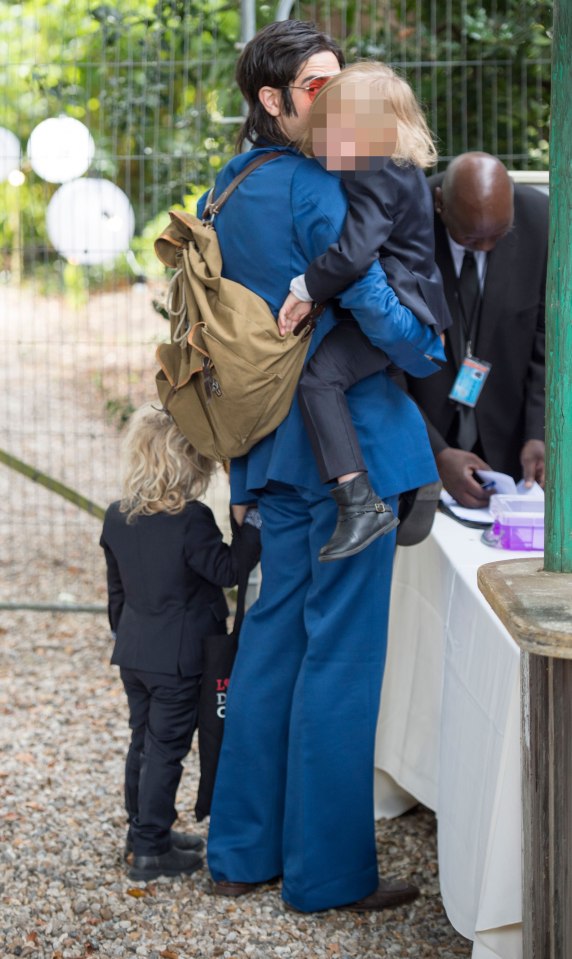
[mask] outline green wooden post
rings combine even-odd
[[[572,91],[572,5],[569,0],[555,0],[554,12],[550,154],[550,228],[546,326],[547,379],[546,384],[546,463],[545,570],[555,572],[572,572],[572,111],[570,107]]]
[[[572,343],[572,74],[572,0],[554,0],[550,165],[550,227],[546,322],[546,459],[545,548],[544,571],[535,559],[500,562],[481,567],[478,572],[479,587],[521,648],[521,734],[523,835],[523,959],[563,959],[572,953]]]

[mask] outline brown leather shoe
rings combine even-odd
[[[403,880],[380,880],[376,891],[363,899],[344,905],[336,907],[337,909],[358,912],[378,911],[410,903],[417,899],[420,893],[417,887]]]
[[[252,892],[262,884],[258,883],[246,883],[226,881],[214,882],[214,895],[221,896],[238,897]]]
[[[265,885],[269,885],[278,881],[279,877],[262,882],[247,883],[243,882],[235,882],[223,880],[214,883],[214,895],[232,897],[239,897],[253,892]]]

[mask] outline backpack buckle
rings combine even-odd
[[[203,374],[205,390],[208,402],[212,399],[213,394],[220,397],[223,395],[220,385],[213,373],[214,367],[209,357],[203,357]]]

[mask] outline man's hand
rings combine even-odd
[[[246,513],[249,507],[249,504],[237,504],[231,506],[231,514],[238,526],[242,526]]]
[[[544,441],[531,439],[526,442],[523,447],[520,454],[520,460],[523,471],[523,477],[526,487],[530,488],[535,480],[543,489],[545,484],[545,445]]]
[[[284,336],[292,330],[310,311],[312,307],[312,302],[298,299],[293,293],[289,293],[280,310],[278,316],[278,326],[280,334]]]
[[[491,469],[488,465],[472,452],[451,448],[446,448],[436,455],[437,467],[444,487],[460,505],[469,508],[486,508],[493,490],[484,490],[474,476],[474,471],[478,469]]]

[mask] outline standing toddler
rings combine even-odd
[[[238,525],[246,508],[232,507],[233,541],[226,546],[211,510],[197,499],[205,492],[217,464],[194,451],[168,412],[148,404],[133,414],[123,446],[123,491],[121,501],[111,504],[106,512],[101,539],[107,565],[109,623],[116,642],[111,662],[119,667],[128,703],[131,738],[125,769],[125,803],[129,825],[125,852],[134,854],[128,877],[145,881],[161,876],[189,875],[201,866],[201,838],[171,829],[177,817],[175,799],[182,772],[182,762],[189,750],[196,725],[201,672],[201,650],[203,638],[225,632],[228,609],[222,588],[236,585],[240,570],[250,570],[257,563],[260,549],[258,530],[248,522]]]

